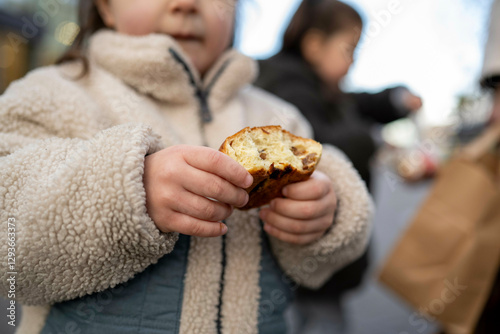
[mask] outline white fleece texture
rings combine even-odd
[[[226,266],[226,270],[224,278],[224,289],[222,297],[222,334],[257,334],[259,298],[261,290],[259,284],[259,274],[262,249],[260,233],[261,229],[257,209],[246,212],[236,210],[233,214],[227,221],[228,228],[226,250],[227,257]]]
[[[21,320],[19,324],[16,328],[15,334],[35,334],[40,332],[43,327],[45,323],[46,318],[50,311],[50,305],[38,306],[32,306],[24,305],[22,309],[22,315]]]
[[[148,127],[135,125],[121,125],[104,130],[89,140],[54,138],[45,139],[29,145],[5,157],[0,160],[0,216],[2,227],[7,230],[8,217],[15,217],[17,232],[16,262],[17,280],[16,300],[25,304],[43,304],[71,299],[108,288],[125,281],[134,274],[143,270],[173,248],[177,235],[160,233],[147,214],[145,207],[145,193],[142,182],[144,156],[157,148],[158,142]],[[2,294],[6,293],[8,287],[5,270],[1,281]],[[0,244],[0,254],[7,254],[7,242]]]
[[[188,266],[184,283],[184,295],[181,318],[180,334],[200,333],[209,334],[216,334],[216,321],[218,314],[218,310],[217,306],[219,302],[221,273],[222,269],[222,248],[221,237],[213,238],[209,238],[191,237],[190,249],[188,256]]]
[[[181,64],[175,61],[169,61],[172,57],[168,49],[172,49],[179,54],[183,54],[180,48],[169,36],[157,34],[133,37],[117,34],[109,29],[100,32],[98,38],[94,38],[89,51],[92,60],[110,71],[109,72],[144,94],[149,94],[160,100],[168,101],[172,103],[184,103],[192,99],[195,90],[189,81],[188,75]],[[199,76],[188,58],[184,57],[183,59],[193,75],[196,82],[200,84]],[[116,57],[116,49],[125,51],[120,57]],[[144,63],[144,59],[149,60]]]

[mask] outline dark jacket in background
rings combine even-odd
[[[319,78],[302,58],[292,53],[282,52],[272,57],[259,62],[261,72],[256,85],[274,94],[298,107],[311,124],[315,134],[315,139],[321,142],[332,144],[340,149],[346,154],[369,187],[370,180],[369,161],[375,152],[376,146],[371,134],[373,123],[387,123],[406,115],[408,111],[402,110],[395,105],[394,98],[390,96],[398,89],[405,89],[401,87],[387,89],[377,94],[361,93],[337,93],[329,92],[324,86]]]
[[[272,57],[259,62],[260,68],[260,75],[257,80],[256,85],[295,105],[299,109],[312,125],[316,140],[336,146],[346,154],[369,187],[370,181],[369,161],[377,149],[371,134],[373,123],[387,123],[406,115],[410,111],[402,110],[396,106],[394,93],[404,87],[399,87],[388,89],[376,94],[362,93],[337,93],[329,92],[307,63],[298,56],[291,53],[282,52]],[[357,260],[335,274],[320,290],[314,291],[299,287],[297,294],[297,298],[325,298],[332,301],[338,300],[343,292],[358,286],[368,265],[368,250]]]

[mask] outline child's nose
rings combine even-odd
[[[180,13],[187,14],[196,13],[198,10],[198,0],[171,0],[170,8],[171,12],[176,13]]]

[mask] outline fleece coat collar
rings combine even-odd
[[[190,60],[171,36],[160,34],[153,34],[142,36],[131,36],[120,34],[112,30],[104,29],[94,34],[90,40],[89,47],[89,58],[99,66],[106,70],[142,94],[148,95],[160,101],[175,104],[181,104],[200,103],[200,98],[206,99],[210,110],[216,112],[239,92],[243,86],[253,82],[258,74],[257,65],[255,61],[233,49],[227,50],[207,72],[202,79]]]

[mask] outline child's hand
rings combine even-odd
[[[272,201],[269,208],[261,209],[260,216],[265,223],[264,228],[267,233],[283,241],[302,245],[310,243],[322,237],[327,230],[333,223],[337,199],[330,179],[323,173],[316,171],[307,181],[296,183],[286,186],[283,190],[283,194],[286,198],[277,198]]]
[[[403,101],[404,107],[411,111],[415,111],[419,110],[422,106],[423,105],[422,100],[420,97],[408,91],[405,95]]]
[[[242,166],[228,156],[213,149],[197,146],[179,145],[167,148],[146,157],[144,164],[145,168],[143,180],[146,193],[146,205],[148,213],[159,229],[164,232],[177,232],[188,235],[207,237],[219,236],[226,233],[227,227],[220,221],[228,217],[232,212],[234,206],[238,207],[246,205],[249,196],[244,189],[252,184],[253,178]]]

